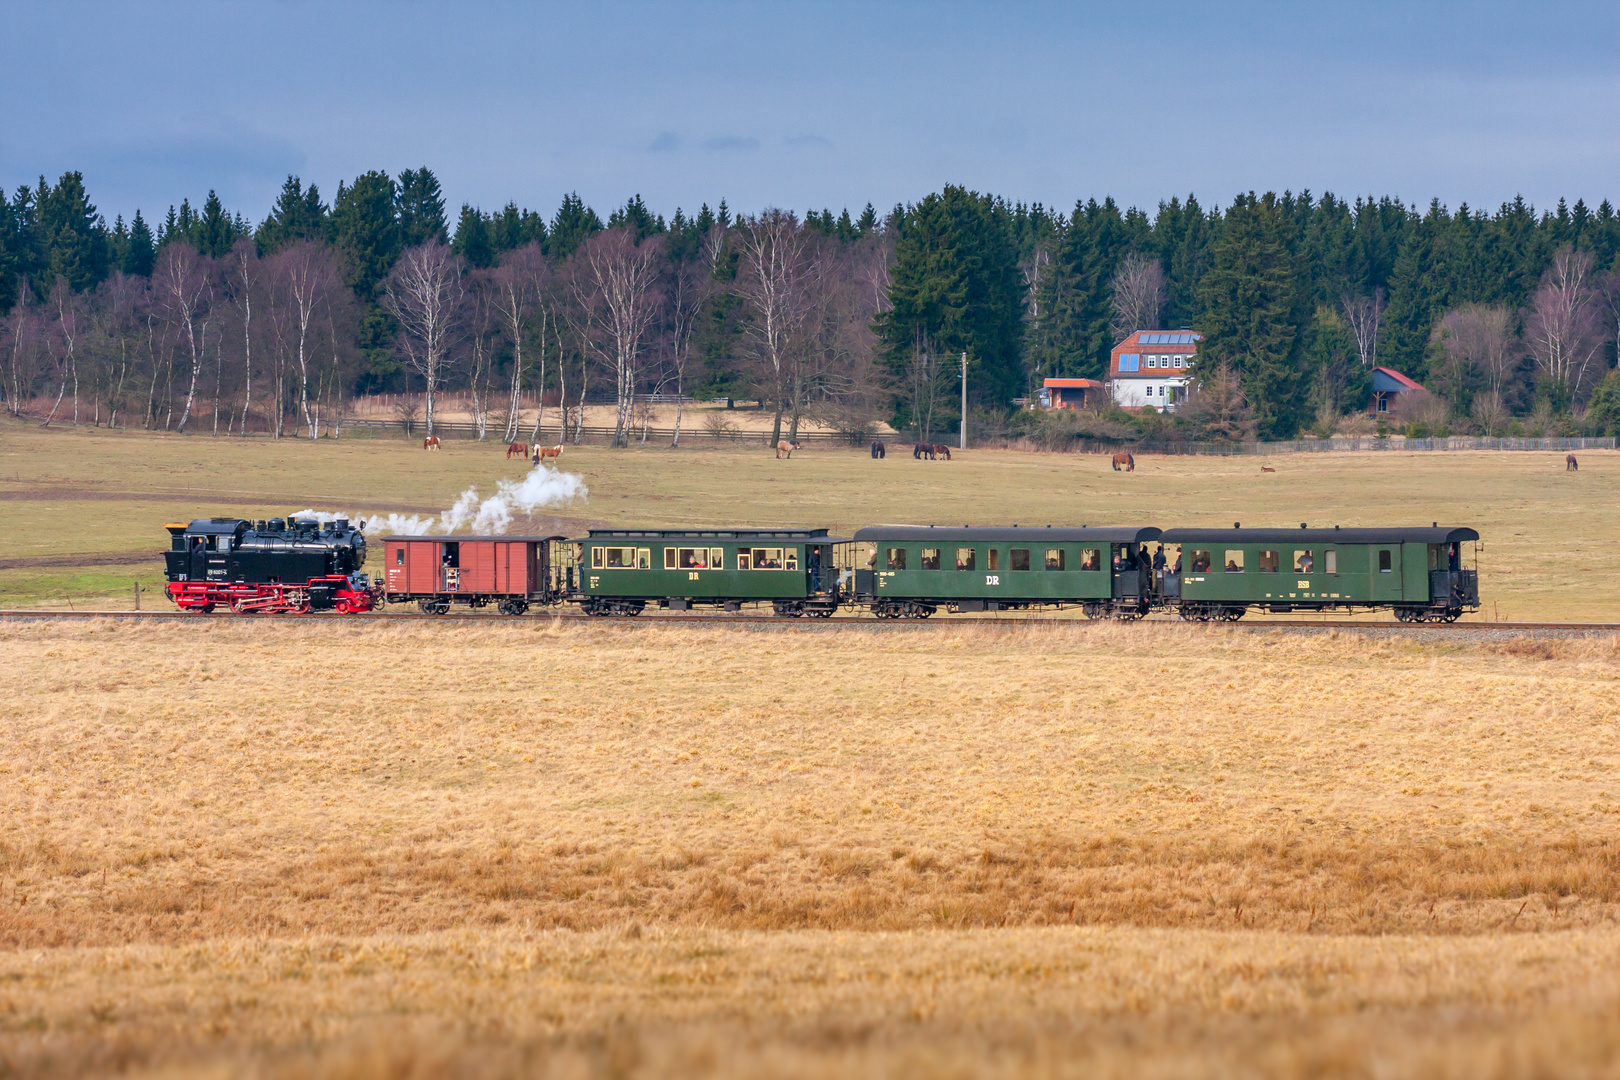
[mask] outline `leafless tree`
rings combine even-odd
[[[753,314],[746,330],[775,410],[772,444],[781,440],[782,419],[792,391],[791,346],[811,306],[809,280],[815,273],[814,263],[807,257],[808,237],[793,213],[771,208],[756,216],[740,219],[737,232],[741,253],[735,288]]]
[[[138,327],[137,309],[143,298],[145,279],[117,272],[107,279],[95,291],[92,309],[92,322],[96,347],[92,350],[97,359],[94,381],[97,387],[95,423],[100,424],[102,403],[108,408],[107,427],[116,427],[124,406],[125,386],[135,358]]]
[[[183,431],[192,411],[206,343],[199,333],[199,324],[208,311],[212,292],[211,274],[205,262],[189,244],[176,242],[165,246],[159,256],[153,279],[168,321],[185,335],[190,361],[190,379],[184,407],[176,431]]]
[[[898,388],[905,397],[918,438],[925,442],[931,439],[936,416],[945,398],[953,387],[957,367],[952,358],[938,356],[930,338],[919,329],[902,374],[904,385]]]
[[[467,296],[466,300],[467,338],[471,352],[472,362],[468,386],[474,422],[480,442],[487,439],[489,386],[495,359],[496,340],[502,332],[502,315],[499,306],[502,291],[490,272],[475,270],[467,275]]]
[[[284,248],[273,257],[272,270],[280,303],[285,312],[286,347],[297,366],[299,410],[309,437],[316,438],[318,431],[311,412],[311,371],[316,359],[314,336],[319,311],[327,302],[338,278],[327,248],[308,240],[299,240]]]
[[[243,350],[242,358],[243,396],[241,410],[241,434],[246,435],[247,419],[251,412],[253,380],[253,305],[260,275],[260,264],[254,242],[245,236],[235,244],[230,255],[230,275],[228,291],[240,314]]]
[[[20,417],[33,396],[41,347],[42,325],[41,314],[32,300],[32,291],[24,281],[19,290],[19,299],[4,323],[7,366],[5,392],[7,410],[15,417]]]
[[[1588,254],[1565,247],[1557,252],[1533,298],[1525,323],[1524,335],[1527,347],[1544,377],[1565,394],[1578,395],[1600,358],[1603,336],[1597,301],[1591,282],[1592,259]]]
[[[43,425],[47,427],[54,421],[67,388],[71,384],[73,388],[73,423],[77,427],[79,407],[79,384],[77,368],[81,301],[72,291],[65,278],[58,277],[50,297],[50,306],[55,317],[44,339],[57,371],[59,390],[52,408]]]
[[[716,227],[705,240],[704,247],[697,258],[680,260],[671,270],[669,287],[668,328],[665,345],[668,359],[667,367],[675,383],[676,411],[672,446],[679,446],[683,419],[684,391],[691,360],[691,344],[699,313],[713,291],[714,280],[712,266],[719,253],[710,247],[723,241],[723,234]]]
[[[1122,259],[1111,280],[1113,315],[1110,328],[1116,341],[1137,330],[1158,328],[1166,293],[1166,278],[1159,259],[1133,251]]]
[[[1490,392],[1502,396],[1507,381],[1519,363],[1511,311],[1507,307],[1469,304],[1446,313],[1437,326],[1437,338],[1453,371],[1452,379],[1460,383],[1469,373],[1476,373],[1485,380]]]
[[[1386,306],[1384,290],[1380,287],[1369,297],[1346,294],[1341,299],[1340,306],[1355,342],[1360,363],[1364,370],[1377,365],[1376,351],[1383,310]]]
[[[549,267],[537,244],[531,243],[506,254],[493,276],[496,293],[496,307],[504,332],[512,344],[513,354],[505,439],[509,443],[515,440],[521,424],[522,389],[526,371],[525,345],[530,335],[530,319],[536,316],[540,320],[536,335],[539,369],[536,381],[539,390],[540,402],[531,442],[539,441],[544,408],[545,360],[545,345],[550,313],[548,306],[540,302]]]
[[[423,376],[426,389],[425,412],[427,434],[433,434],[435,394],[444,380],[452,341],[466,289],[460,259],[447,246],[435,239],[405,251],[386,280],[381,304],[400,322],[408,364]]]
[[[650,236],[637,245],[626,228],[599,231],[582,244],[574,256],[569,282],[574,308],[580,320],[582,342],[615,374],[617,405],[613,446],[626,446],[642,350],[663,299],[658,287],[661,268],[662,241]]]
[[[1256,426],[1242,389],[1240,376],[1223,364],[1199,375],[1192,387],[1186,403],[1178,412],[1202,438],[1224,441],[1246,441],[1253,438]]]

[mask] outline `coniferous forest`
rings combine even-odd
[[[573,194],[549,215],[521,207],[448,209],[433,172],[365,173],[327,194],[291,176],[262,221],[207,198],[109,224],[74,171],[0,198],[0,397],[9,413],[51,423],[310,438],[330,434],[358,394],[405,394],[429,431],[445,393],[469,404],[479,433],[491,439],[523,435],[523,402],[541,398],[576,439],[587,403],[615,403],[615,442],[630,441],[635,403],[650,395],[743,400],[771,412],[776,438],[793,438],[802,422],[829,425],[859,441],[881,420],[923,438],[957,428],[962,354],[967,354],[970,431],[976,439],[1025,434],[1053,446],[1069,439],[1278,439],[1362,429],[1373,367],[1394,367],[1428,389],[1400,417],[1407,434],[1615,434],[1620,431],[1620,378],[1613,369],[1620,314],[1620,224],[1609,201],[1535,208],[1518,198],[1491,211],[1307,193],[1241,193],[1225,205],[1172,197],[1150,211],[1087,198],[1064,212],[951,187],[892,209],[733,212],[723,200],[664,218],[636,196],[604,217]],[[1194,394],[1174,416],[1101,410],[1058,417],[1019,408],[1049,376],[1104,378],[1112,345],[1133,330],[1187,327],[1202,333]]]

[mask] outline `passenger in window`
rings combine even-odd
[[[1157,571],[1163,571],[1166,567],[1166,559],[1163,550],[1163,545],[1161,544],[1154,553],[1152,566]]]
[[[1296,551],[1295,570],[1298,573],[1310,574],[1312,571],[1314,564],[1311,551],[1306,550],[1302,551]]]

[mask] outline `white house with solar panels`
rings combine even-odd
[[[1124,408],[1149,407],[1161,412],[1174,409],[1178,403],[1185,400],[1200,335],[1185,328],[1179,331],[1135,331],[1112,349],[1109,376],[1110,395],[1115,405]]]

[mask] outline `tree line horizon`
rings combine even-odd
[[[604,218],[571,192],[549,218],[512,202],[492,212],[463,203],[452,229],[437,177],[426,167],[341,181],[331,202],[293,175],[258,225],[210,192],[198,209],[184,199],[153,228],[141,213],[107,224],[75,171],[0,198],[0,310],[6,410],[61,422],[320,437],[358,394],[420,394],[430,432],[438,396],[452,391],[469,400],[480,437],[519,436],[525,397],[553,404],[564,437],[580,438],[586,401],[615,401],[615,444],[646,437],[648,396],[744,398],[774,412],[773,440],[796,437],[802,420],[832,425],[858,442],[881,420],[923,439],[959,424],[960,358],[967,354],[970,425],[976,436],[1278,439],[1355,427],[1377,365],[1422,381],[1430,393],[1406,420],[1428,432],[1620,433],[1620,377],[1613,372],[1620,327],[1620,221],[1608,199],[1538,211],[1519,197],[1490,212],[1330,194],[1241,192],[1225,207],[1174,196],[1149,212],[1088,197],[1065,213],[951,186],[888,210],[734,213],[725,202],[664,218],[636,195]],[[1110,349],[1132,331],[1186,327],[1201,333],[1193,396],[1175,416],[1119,413],[1042,417],[1014,408],[1050,377],[1106,378]]]

